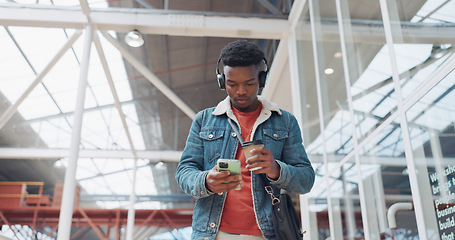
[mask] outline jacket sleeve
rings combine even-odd
[[[178,184],[184,192],[191,195],[196,198],[206,197],[214,194],[208,190],[205,185],[205,179],[208,171],[204,169],[204,152],[203,142],[199,134],[200,132],[203,118],[206,113],[203,111],[197,114],[192,123],[185,147],[178,165],[175,176]]]
[[[287,120],[288,137],[285,142],[282,153],[282,159],[276,161],[280,166],[280,177],[275,181],[270,182],[279,188],[297,194],[304,194],[309,192],[313,186],[315,178],[315,172],[309,160],[302,141],[301,132],[300,128],[296,119],[293,115],[289,114],[289,118]]]

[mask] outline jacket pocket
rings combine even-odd
[[[288,137],[288,132],[283,130],[271,129],[264,129],[263,131],[264,137],[263,141],[264,141],[265,148],[266,148],[272,152],[275,159],[280,160],[281,158],[281,154],[284,147],[285,142]]]
[[[204,160],[207,162],[212,162],[216,160],[221,157],[222,144],[224,133],[224,131],[220,130],[205,130],[200,132],[200,137],[203,141],[204,147]]]

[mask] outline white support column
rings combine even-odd
[[[388,228],[387,219],[387,210],[385,202],[386,202],[384,192],[383,182],[382,177],[382,173],[380,167],[378,167],[377,171],[375,171],[372,175],[372,181],[374,189],[374,193],[377,211],[378,219],[378,225],[380,233],[386,232]]]
[[[365,239],[379,239],[380,234],[378,224],[378,220],[376,203],[376,199],[372,177],[372,175],[368,176],[364,176],[363,180],[361,180],[363,184],[364,190],[365,203],[361,204],[368,210],[362,212],[362,219],[368,219],[368,223],[363,223],[364,228],[368,230],[368,235],[365,231]]]
[[[126,240],[133,240],[134,231],[135,217],[135,213],[136,193],[136,182],[137,176],[136,178],[137,172],[137,159],[134,159],[133,173],[130,198],[129,199],[129,206],[127,219],[127,223]]]
[[[89,23],[86,27],[85,34],[83,54],[81,64],[79,83],[77,98],[74,115],[74,121],[72,131],[72,136],[70,148],[68,165],[66,170],[63,191],[62,202],[60,211],[57,240],[66,240],[70,239],[73,210],[76,183],[75,179],[80,141],[83,115],[86,89],[88,82],[87,80],[91,47],[93,35],[93,28]]]
[[[333,198],[332,200],[333,208],[332,206],[333,212],[333,216],[332,214],[334,225],[334,227],[333,232],[336,233],[332,236],[335,236],[331,239],[340,239],[340,240],[344,239],[343,234],[343,227],[341,213],[340,199],[338,198]]]
[[[322,141],[321,147],[322,146],[324,170],[326,174],[329,174],[328,160],[326,144],[325,127],[325,118],[324,114],[328,109],[327,105],[329,105],[323,101],[322,90],[323,92],[323,83],[324,79],[321,78],[320,63],[322,62],[323,53],[320,52],[321,47],[319,46],[319,42],[320,38],[318,37],[321,29],[320,25],[320,21],[316,19],[315,14],[319,14],[319,0],[309,0],[309,5],[311,28],[311,33],[313,49],[314,64],[315,70],[316,85],[318,105],[318,111],[320,122],[320,134]],[[338,239],[335,230],[335,225],[333,213],[332,198],[330,180],[330,176],[326,176],[325,185],[327,192],[327,204],[329,220],[330,236],[334,240]]]
[[[126,240],[133,240],[133,235],[135,219],[136,188],[137,162],[138,156],[132,139],[129,130],[126,120],[125,116],[121,107],[120,101],[108,66],[102,46],[97,35],[95,35],[94,40],[95,45],[103,67],[109,86],[115,102],[116,107],[128,140],[132,153],[134,157],[133,172],[131,183],[131,191],[129,200],[130,202],[128,211],[127,224],[127,235]]]
[[[352,30],[349,22],[345,22],[347,18],[349,21],[349,8],[344,5],[348,2],[343,1],[343,5],[340,0],[336,0],[337,17],[340,34],[340,42],[342,54],[343,66],[345,82],[349,113],[351,125],[351,130],[354,148],[355,168],[356,168],[361,206],[362,217],[364,225],[364,231],[367,240],[369,235],[368,222],[366,204],[365,205],[366,200],[364,187],[362,179],[361,164],[359,154],[360,149],[358,145],[355,122],[355,117],[353,107],[351,89],[351,83],[354,79],[351,79],[351,69],[357,64],[348,61],[348,54],[352,54],[354,53],[349,53],[347,49],[353,49]],[[348,239],[354,239],[356,231],[355,217],[349,189],[345,189],[344,195],[346,211],[345,216],[346,216],[348,232]],[[344,170],[343,172],[343,180],[344,178]]]
[[[310,206],[314,204],[314,199],[309,199],[308,195],[300,195],[300,201],[302,229],[305,232],[303,240],[319,239],[318,228],[318,221],[317,217],[316,212],[310,210]]]
[[[290,31],[290,37],[281,39],[280,43],[280,47],[287,47],[288,54],[289,60],[289,66],[291,86],[291,90],[292,106],[293,113],[299,123],[300,126],[304,126],[303,125],[302,100],[301,99],[302,92],[300,90],[300,83],[298,63],[297,49],[296,28],[295,30],[296,25],[292,25]],[[316,213],[310,212],[309,207],[309,201],[311,201],[308,196],[308,193],[304,195],[299,195],[300,199],[301,206],[300,210],[301,214],[302,230],[307,232],[304,235],[304,239],[317,239],[318,235],[317,218]],[[305,134],[302,128],[302,137],[303,141],[305,140],[304,136]],[[296,15],[300,15],[300,13]]]
[[[355,238],[356,230],[356,223],[354,210],[354,206],[352,198],[351,193],[352,190],[349,188],[349,184],[347,180],[346,179],[346,173],[343,166],[342,166],[341,171],[341,178],[343,186],[343,194],[344,206],[345,212],[344,212],[346,224],[347,234],[346,232],[347,238],[347,239],[352,240],[356,239]]]
[[[303,122],[302,117],[301,105],[301,101],[300,97],[302,93],[300,91],[300,82],[298,68],[298,59],[297,55],[296,46],[295,29],[291,30],[292,35],[286,39],[282,39],[280,45],[285,42],[288,49],[289,62],[290,74],[292,102],[293,113],[301,127]],[[299,195],[300,199],[300,210],[301,214],[302,230],[306,232],[303,239],[307,240],[312,239],[317,239],[318,237],[317,218],[316,213],[310,211],[309,208],[310,206],[309,201],[311,201],[308,196],[308,193],[304,195]],[[302,137],[304,135],[302,130]]]
[[[393,77],[394,87],[397,99],[397,104],[400,123],[408,168],[411,189],[419,235],[419,239],[424,240],[437,238],[427,236],[434,236],[434,233],[439,231],[436,221],[429,182],[427,170],[425,164],[415,162],[413,150],[411,142],[405,108],[402,94],[395,50],[394,45],[394,36],[392,33],[395,28],[400,28],[400,25],[396,25],[395,20],[390,18],[389,10],[393,9],[396,12],[396,6],[388,6],[388,4],[395,4],[394,0],[380,0],[381,12],[383,19],[387,45],[389,52],[389,56]],[[392,20],[395,24],[392,30]]]
[[[301,126],[303,126],[303,120],[301,104],[301,97],[302,93],[300,91],[300,83],[298,63],[297,49],[296,45],[297,41],[295,37],[295,33],[293,33],[287,40],[288,53],[289,57],[290,78],[291,82],[292,109],[294,115]],[[303,136],[303,130],[302,132],[302,138]]]

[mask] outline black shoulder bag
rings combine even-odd
[[[274,230],[278,240],[302,240],[303,234],[300,228],[300,220],[298,216],[295,208],[289,195],[285,193],[281,193],[278,198],[274,196],[273,189],[270,185],[265,187],[266,192],[271,196],[272,202],[272,217]],[[231,121],[231,120],[228,116],[228,121],[234,131],[237,135],[242,146],[243,146],[243,140],[240,134],[237,129]]]
[[[292,201],[291,197],[286,193],[282,193],[276,198],[274,194],[271,186],[266,186],[265,189],[267,193],[271,196],[272,202],[272,215],[273,225],[276,236],[278,240],[302,240],[304,232],[301,231],[300,226],[300,220],[298,216],[295,208]]]

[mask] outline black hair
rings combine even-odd
[[[232,42],[225,46],[221,51],[220,58],[222,62],[225,66],[229,66],[233,67],[238,66],[242,66],[259,65],[262,61],[264,57],[264,53],[256,43],[250,41],[244,40],[239,40]]]

